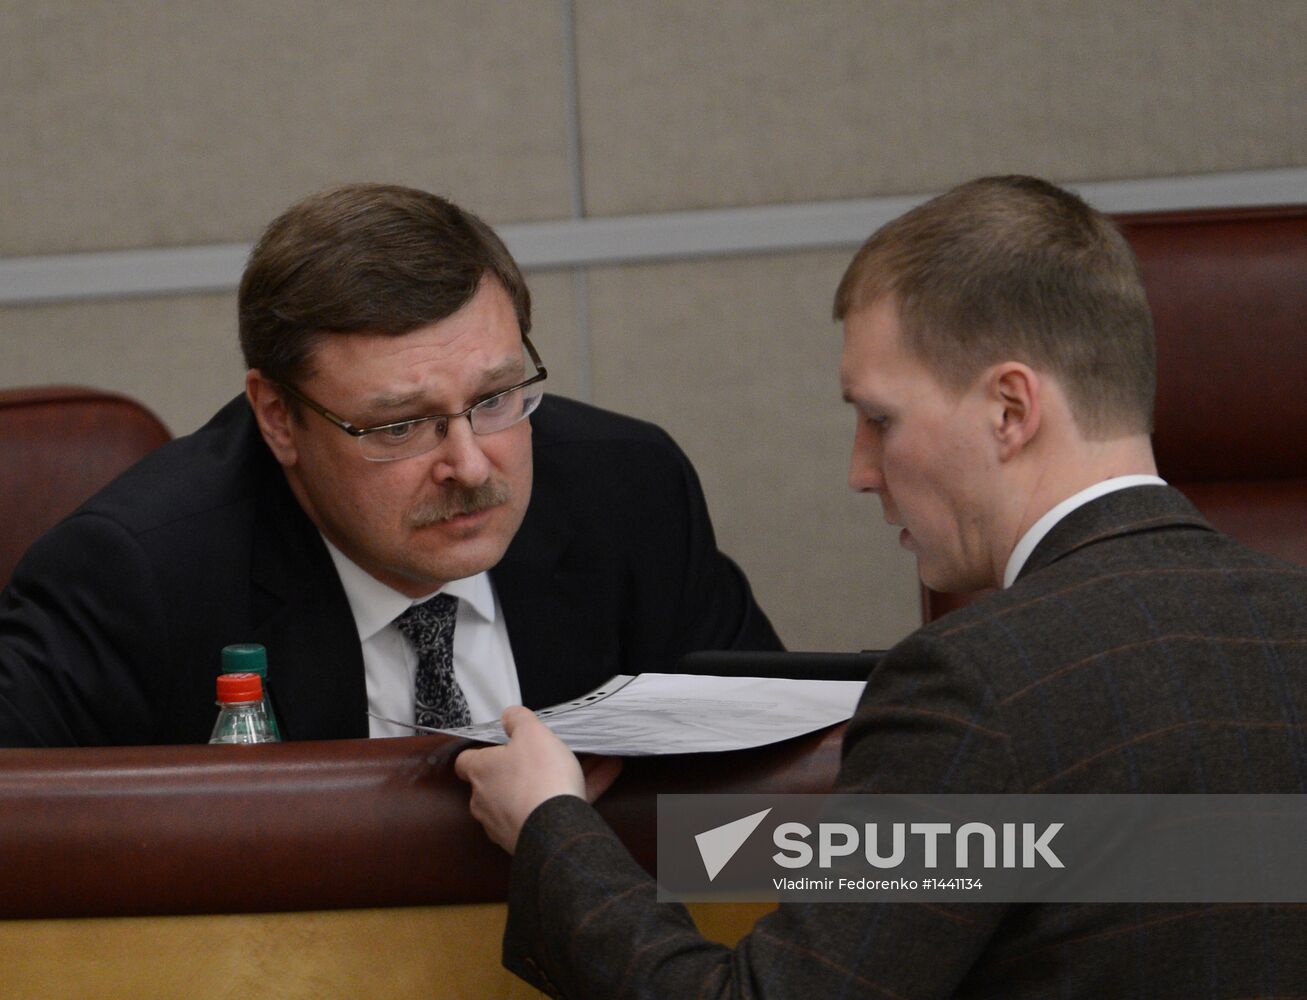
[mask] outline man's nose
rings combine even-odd
[[[489,478],[491,466],[481,444],[481,438],[474,434],[469,420],[464,416],[450,420],[445,437],[435,451],[436,459],[432,469],[433,479],[438,482],[456,481],[462,485],[475,486],[482,484]]]
[[[880,493],[884,490],[885,484],[881,461],[881,447],[876,433],[867,427],[860,421],[854,439],[850,461],[848,480],[850,488],[858,492]]]

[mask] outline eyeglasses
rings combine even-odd
[[[543,384],[548,374],[535,348],[524,334],[523,343],[526,352],[537,373],[527,380],[484,397],[458,413],[433,415],[368,427],[358,427],[312,400],[288,383],[277,383],[288,394],[357,440],[365,460],[376,462],[391,461],[415,457],[435,449],[445,438],[450,422],[466,416],[474,434],[485,435],[504,430],[524,420],[538,407],[543,395]]]

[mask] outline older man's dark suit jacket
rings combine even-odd
[[[300,509],[260,436],[245,399],[237,398],[197,433],[173,442],[139,463],[36,543],[20,563],[0,601],[0,745],[169,743],[207,741],[216,714],[213,686],[224,644],[255,641],[268,647],[270,687],[284,735],[292,740],[367,736],[365,677],[355,625],[333,565],[319,535]],[[653,426],[563,399],[547,397],[533,418],[534,492],[523,525],[492,577],[503,608],[525,703],[536,708],[584,693],[615,673],[670,669],[684,652],[695,649],[780,648],[778,640],[737,567],[718,551],[698,480],[688,461],[667,435]]]
[[[875,669],[846,736],[839,786],[848,791],[942,793],[1303,793],[1307,779],[1307,571],[1256,554],[1212,530],[1177,491],[1152,485],[1110,494],[1070,514],[1039,544],[1014,587],[925,627],[889,652]],[[557,797],[537,808],[524,827],[514,861],[505,961],[509,968],[556,995],[575,997],[659,996],[1096,998],[1307,997],[1307,907],[1259,905],[1040,905],[818,904],[781,906],[731,951],[698,938],[680,906],[654,904],[652,884],[589,807],[577,798]]]

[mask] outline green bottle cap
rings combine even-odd
[[[223,674],[245,672],[258,674],[261,678],[267,676],[267,660],[265,647],[258,644],[235,644],[224,647],[222,651],[222,670]]]

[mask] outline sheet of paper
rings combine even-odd
[[[647,673],[636,676],[616,676],[584,697],[539,711],[539,716],[574,752],[624,756],[711,752],[750,748],[784,740],[849,719],[865,684],[860,681],[819,681]],[[508,741],[498,721],[445,730],[429,730],[492,743]]]

